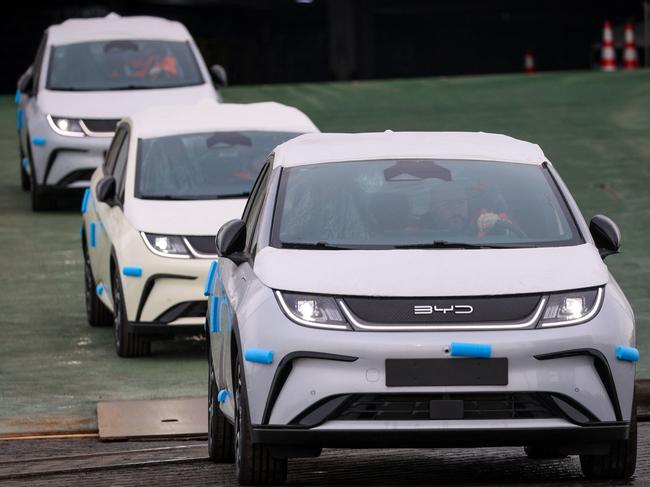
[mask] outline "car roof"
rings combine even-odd
[[[91,41],[127,39],[152,39],[182,41],[190,40],[191,36],[185,26],[179,22],[151,16],[129,16],[123,17],[111,12],[104,17],[88,18],[72,18],[51,26],[47,29],[48,35],[47,44],[52,45],[58,45]]]
[[[163,105],[135,113],[124,119],[130,124],[133,135],[137,138],[148,138],[161,137],[169,135],[221,131],[258,130],[301,133],[318,132],[319,130],[306,114],[293,107],[274,102],[265,102],[246,104],[219,103],[214,100],[204,100],[193,105]]]
[[[479,132],[397,132],[387,131],[379,133],[364,133],[348,134],[330,133],[308,134],[297,137],[278,146],[275,151],[274,167],[282,166],[287,167],[327,162],[365,160],[423,158],[502,161],[506,162],[532,164],[541,164],[547,160],[541,148],[536,144],[523,141],[504,135]]]

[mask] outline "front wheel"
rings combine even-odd
[[[216,463],[233,463],[235,458],[234,433],[234,429],[232,424],[227,419],[220,409],[217,399],[218,390],[212,361],[208,335],[207,345],[208,351],[209,379],[208,403],[209,407],[208,430],[208,451],[210,459]]]
[[[281,484],[285,482],[287,477],[287,458],[280,459],[272,457],[269,447],[265,445],[253,443],[248,405],[243,386],[243,367],[238,356],[235,375],[235,392],[236,410],[235,427],[236,475],[240,485],[266,485]]]
[[[114,311],[113,316],[115,349],[119,357],[138,357],[150,354],[150,342],[143,337],[129,331],[123,295],[123,291],[118,273],[114,271],[111,276]]]
[[[85,304],[87,320],[90,326],[94,327],[111,326],[113,323],[113,315],[97,296],[96,285],[92,274],[92,270],[89,255],[86,247],[84,243],[83,253],[84,259],[84,277],[85,299]]]
[[[37,212],[55,209],[56,203],[52,196],[52,195],[46,193],[36,180],[36,173],[33,161],[30,142],[28,142],[28,159],[30,163],[30,182],[29,186],[30,190],[32,211]],[[29,133],[26,139],[29,141]]]
[[[637,448],[637,429],[636,406],[636,398],[632,406],[632,412],[630,422],[629,436],[627,440],[613,442],[609,453],[605,455],[580,455],[580,462],[582,471],[585,477],[589,479],[629,479],[634,474],[636,466]]]

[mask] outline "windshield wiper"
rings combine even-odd
[[[281,242],[281,248],[300,249],[307,249],[330,250],[353,250],[349,247],[333,245],[326,242],[319,241],[315,243],[293,242]]]
[[[406,244],[402,245],[397,245],[393,248],[400,249],[432,249],[441,248],[464,249],[494,249],[517,248],[519,247],[501,245],[479,244],[475,244],[460,242],[453,242],[442,240],[438,240],[430,243]]]
[[[249,190],[244,192],[218,195],[215,196],[216,199],[228,199],[239,198],[248,197],[250,194]]]
[[[148,195],[150,196],[144,195],[146,196],[139,196],[139,199],[150,200],[175,200],[184,201],[197,199],[192,197],[187,197],[168,195]]]

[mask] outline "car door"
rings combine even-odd
[[[36,105],[38,89],[42,71],[42,67],[45,55],[47,40],[47,34],[44,34],[40,43],[33,63],[20,78],[18,83],[18,87],[20,91],[20,100],[17,99],[19,105],[17,116],[17,123],[21,150],[24,155],[30,154],[29,149],[28,131],[29,120],[34,120],[38,115],[38,110]]]
[[[237,309],[244,298],[248,288],[249,280],[252,269],[250,261],[244,262],[238,266],[228,259],[220,259],[219,264],[219,271],[214,290],[218,298],[219,311],[212,316],[218,316],[220,332],[211,334],[211,345],[213,353],[213,363],[218,364],[217,379],[219,384],[227,384],[228,389],[232,390],[231,357],[230,345],[232,341],[233,326]],[[250,257],[253,245],[255,230],[263,203],[265,199],[271,170],[270,171],[271,162],[267,161],[261,170],[247,203],[242,218],[246,223],[247,240],[245,251]]]
[[[96,260],[91,260],[93,267],[97,269],[99,278],[104,285],[109,288],[111,283],[110,268],[111,251],[113,246],[112,239],[116,236],[120,221],[123,217],[124,187],[124,182],[129,149],[129,126],[123,123],[117,130],[107,156],[105,164],[103,169],[105,176],[113,176],[116,181],[116,193],[115,200],[111,205],[101,202],[97,202],[96,210],[97,220],[95,229],[96,233]]]

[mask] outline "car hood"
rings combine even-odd
[[[175,235],[215,235],[221,226],[226,222],[232,219],[241,218],[246,202],[245,198],[213,200],[177,201],[151,200],[145,200],[133,198],[126,201],[124,210],[126,218],[137,230],[152,233]]]
[[[211,85],[206,83],[196,86],[175,88],[155,89],[104,91],[57,91],[45,90],[38,95],[38,104],[41,112],[57,116],[76,118],[119,119],[136,112],[155,105],[175,103],[182,104],[186,103],[193,104],[198,100],[211,97],[216,99],[216,93]]]
[[[482,249],[336,250],[300,250],[266,247],[257,254],[254,264],[254,272],[266,286],[274,289],[335,295],[388,296],[400,297],[502,295],[559,291],[603,285],[608,281],[609,272],[592,243],[577,246],[521,249]]]

